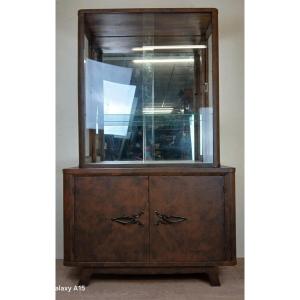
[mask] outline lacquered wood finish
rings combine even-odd
[[[213,9],[212,14],[212,22],[211,26],[212,42],[212,76],[213,110],[213,153],[214,151],[213,160],[213,167],[220,167],[220,144],[219,121],[219,55],[218,32],[218,11]]]
[[[210,265],[212,262],[230,264],[235,262],[235,230],[234,181],[234,168],[213,168],[209,169],[191,168],[162,168],[139,168],[135,169],[127,168],[87,169],[72,168],[64,170],[65,244],[65,263],[72,264],[97,263],[101,264],[138,262],[154,264],[158,262],[173,265],[180,261],[185,264]],[[188,220],[177,224],[165,225],[154,225],[157,220],[155,213],[156,210],[167,215],[184,216]],[[134,224],[124,225],[111,222],[111,218],[138,213],[144,211],[140,219],[144,226]],[[135,260],[130,257],[130,252],[135,253]],[[134,242],[129,241],[133,236],[137,236]],[[161,249],[169,250],[160,253]],[[148,254],[151,248],[151,255]]]
[[[75,177],[70,174],[64,174],[63,192],[64,202],[63,200],[64,216],[64,261],[74,261],[74,238],[73,240],[74,234],[74,216],[75,210],[74,206],[75,186]]]
[[[225,259],[224,246],[224,195],[223,191],[224,183],[224,176],[150,176],[149,181],[150,225],[150,259],[154,262],[181,262],[221,261]],[[162,224],[156,225],[157,219],[157,217],[154,212],[157,211],[166,215],[183,217],[187,220],[178,223]]]
[[[133,176],[138,175],[165,175],[163,176],[172,175],[181,175],[186,176],[197,175],[201,176],[202,175],[212,176],[217,175],[226,175],[230,173],[235,173],[235,169],[231,167],[224,166],[219,168],[202,168],[197,165],[200,165],[195,163],[193,164],[174,164],[176,165],[154,164],[151,165],[147,164],[104,164],[102,168],[77,168],[77,167],[65,169],[63,171],[64,174],[70,174],[78,176],[97,176],[110,175],[114,176],[119,175],[129,175]]]
[[[147,261],[148,255],[148,177],[134,176],[115,177],[111,176],[93,177],[79,177],[75,177],[75,229],[74,233],[75,257],[75,261],[100,261],[113,262],[130,261],[134,262]],[[141,225],[137,224],[124,224],[111,220],[119,217],[136,215],[140,213],[144,213],[138,219]]]
[[[111,14],[130,13],[182,13],[212,13],[213,11],[217,11],[217,9],[215,8],[126,8],[124,9],[81,9],[78,11],[78,15],[83,14],[96,14],[107,13]]]
[[[96,274],[101,267],[101,273],[114,273],[143,274],[197,273],[206,272],[212,285],[218,285],[217,266],[236,264],[235,243],[235,229],[234,168],[222,167],[224,168],[162,167],[157,166],[153,168],[148,167],[132,168],[72,168],[64,170],[64,191],[65,265],[83,267],[82,281],[88,283],[91,272]],[[184,221],[176,223],[156,225],[158,218],[156,212],[174,217],[185,217]],[[113,221],[113,218],[136,215],[143,211],[138,220],[143,224],[123,224]],[[89,272],[84,269],[91,268]]]
[[[85,163],[85,108],[86,110],[85,101],[85,83],[84,60],[84,35],[86,31],[85,22],[85,18],[83,14],[79,14],[78,19],[78,123],[79,145],[79,167],[83,167]]]
[[[120,37],[143,36],[193,36],[205,34],[208,27],[211,22],[211,13],[204,13],[200,14],[196,12],[190,13],[181,12],[178,18],[178,12],[163,13],[159,12],[155,13],[148,12],[138,13],[130,13],[120,10],[118,13],[112,14],[108,12],[102,13],[86,14],[86,24],[90,29],[94,37]]]

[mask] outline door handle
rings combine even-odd
[[[156,221],[155,225],[164,224],[170,224],[179,223],[187,220],[187,218],[179,216],[170,216],[163,214],[162,214],[157,211],[155,211],[155,213],[158,218],[157,223]]]
[[[113,221],[119,223],[123,225],[132,224],[136,224],[142,226],[143,226],[143,222],[142,224],[139,219],[142,214],[143,216],[144,212],[142,211],[137,214],[136,214],[129,216],[122,216],[110,219]]]

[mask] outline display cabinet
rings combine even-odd
[[[235,227],[234,168],[220,166],[219,135],[218,28],[218,13],[216,9],[138,9],[104,10],[80,10],[78,16],[78,88],[79,142],[79,168],[64,169],[64,265],[82,267],[81,284],[87,284],[92,273],[135,273],[139,274],[172,273],[207,273],[212,285],[219,285],[217,266],[235,264]]]

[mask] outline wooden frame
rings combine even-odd
[[[84,80],[85,76],[84,71],[84,35],[90,36],[90,34],[85,18],[89,14],[103,14],[107,13],[112,14],[132,14],[155,13],[164,13],[168,14],[173,13],[204,13],[211,14],[211,27],[208,31],[212,33],[212,59],[213,103],[213,163],[205,164],[197,164],[198,167],[220,167],[220,147],[219,124],[219,81],[218,58],[218,10],[214,8],[175,8],[177,9],[165,8],[160,9],[156,8],[148,8],[146,9],[89,9],[79,10],[78,15],[79,20],[78,25],[78,109],[79,131],[79,167],[102,167],[100,163],[86,163],[85,158],[85,148],[86,144],[85,137],[85,85]],[[157,161],[157,165],[161,165],[161,163]],[[195,155],[196,159],[200,155]],[[177,165],[181,165],[180,160]]]

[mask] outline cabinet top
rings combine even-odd
[[[78,10],[78,15],[84,14],[111,13],[214,13],[218,13],[218,9],[214,8],[128,8],[124,9],[82,9]]]
[[[141,176],[160,175],[164,176],[173,175],[180,175],[184,176],[193,175],[224,175],[228,173],[235,173],[235,168],[231,167],[222,166],[219,168],[205,168],[194,166],[185,167],[181,166],[176,166],[170,167],[155,165],[151,167],[139,166],[141,167],[126,166],[122,166],[124,167],[110,165],[110,166],[98,168],[97,167],[85,168],[80,168],[76,167],[63,169],[63,174],[69,174],[81,176],[86,176],[109,175],[143,175]]]

